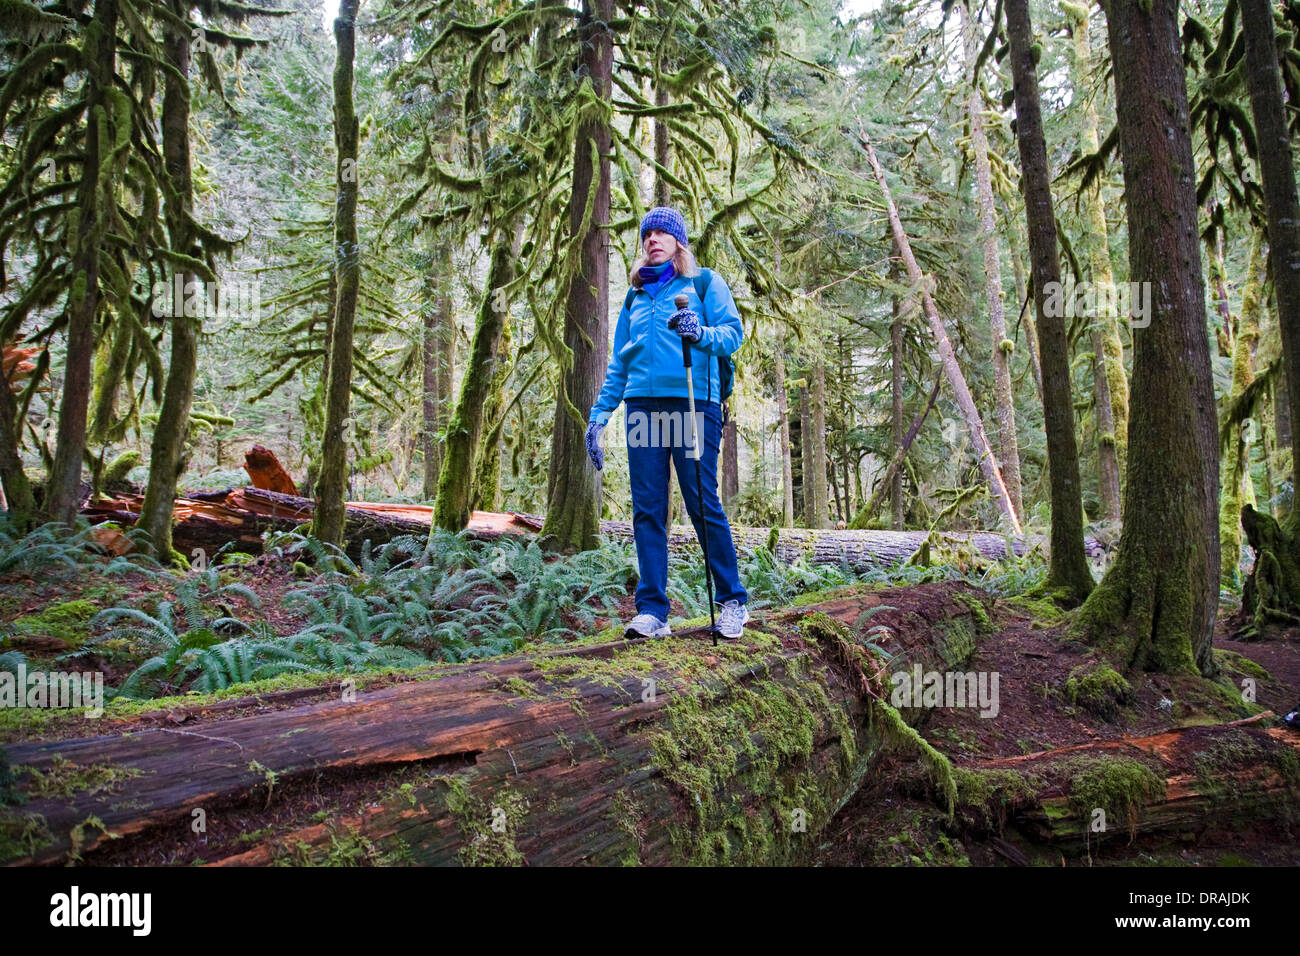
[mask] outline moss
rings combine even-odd
[[[1068,803],[1071,813],[1083,820],[1086,828],[1091,822],[1093,810],[1104,809],[1108,825],[1112,820],[1125,820],[1131,837],[1135,836],[1140,809],[1144,804],[1164,799],[1166,787],[1165,780],[1136,759],[1106,755],[1099,757],[1090,756],[1073,758],[1065,763],[1071,776]]]
[[[1300,789],[1300,757],[1293,748],[1258,733],[1239,727],[1226,729],[1192,756],[1200,790],[1225,797],[1236,798],[1263,791],[1268,781],[1256,777],[1245,781],[1238,780],[1234,772],[1244,770],[1253,770],[1263,765],[1271,766],[1286,787],[1292,790]]]
[[[278,677],[235,685],[210,693],[192,693],[144,700],[123,698],[115,698],[106,702],[104,713],[100,718],[87,718],[81,710],[45,708],[0,708],[0,740],[31,739],[47,731],[72,725],[102,733],[115,720],[125,720],[152,713],[160,713],[179,707],[200,707],[210,703],[260,696],[284,691],[336,685],[341,681],[338,672],[286,673]],[[456,664],[437,663],[410,668],[384,668],[347,676],[355,681],[358,692],[397,676],[406,681],[433,680],[445,676]]]
[[[390,838],[394,846],[390,849],[383,849],[352,825],[347,825],[342,830],[330,827],[328,846],[314,847],[301,840],[297,841],[284,852],[276,854],[273,865],[281,866],[325,867],[391,866],[411,863],[411,853],[409,845],[399,838]]]
[[[993,633],[996,629],[984,603],[976,594],[963,591],[959,591],[954,594],[955,598],[963,603],[970,609],[975,621],[976,630],[978,634],[985,635]]]
[[[1113,720],[1121,708],[1132,703],[1135,698],[1132,688],[1128,681],[1107,662],[1103,661],[1099,663],[1082,665],[1072,670],[1065,684],[1065,693],[1071,703],[1081,706],[1102,719]]]
[[[142,775],[143,771],[135,768],[116,767],[106,763],[81,765],[73,763],[60,755],[55,755],[49,768],[43,771],[33,768],[13,766],[14,775],[28,774],[31,782],[25,787],[31,795],[42,797],[71,797],[79,793],[93,794],[114,791],[120,781]]]
[[[972,813],[983,826],[996,828],[1000,834],[1005,825],[1007,810],[1036,803],[1045,781],[1039,776],[1008,769],[971,770],[963,768],[955,768],[953,774],[957,790],[957,806]]]
[[[887,749],[913,750],[930,772],[933,783],[944,801],[949,819],[954,817],[957,798],[957,787],[950,761],[925,740],[916,729],[907,724],[897,710],[882,700],[871,700],[869,708],[871,730],[878,734]]]
[[[466,843],[457,854],[463,866],[521,866],[527,864],[524,856],[515,846],[515,836],[528,808],[528,801],[520,794],[505,788],[494,794],[491,806],[469,790],[464,781],[454,776],[442,775],[434,779],[446,785],[445,804]]]
[[[107,839],[118,839],[120,835],[109,831],[99,816],[91,815],[73,827],[69,836],[70,841],[69,860],[73,862],[81,861],[81,850],[86,841],[88,832],[93,829],[100,831]]]
[[[78,648],[90,635],[90,621],[99,610],[93,602],[83,598],[50,606],[39,613],[18,618],[11,624],[13,636],[47,637],[57,639],[70,648]]]
[[[26,813],[0,808],[0,862],[32,855],[40,849],[55,842],[44,815],[34,813]]]
[[[1262,680],[1270,679],[1270,675],[1267,670],[1253,660],[1235,652],[1216,648],[1213,652],[1221,667]]]

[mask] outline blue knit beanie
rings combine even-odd
[[[641,242],[651,229],[658,229],[668,233],[674,237],[680,245],[688,245],[686,226],[685,220],[680,213],[670,207],[655,207],[648,212],[641,222],[640,231]]]

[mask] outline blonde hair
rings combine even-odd
[[[691,277],[698,275],[700,271],[693,254],[688,246],[678,243],[676,250],[671,259],[675,274],[680,276]],[[644,245],[642,254],[635,260],[631,268],[630,283],[634,288],[640,288],[644,281],[640,275],[640,269],[648,264],[648,254],[644,252]]]

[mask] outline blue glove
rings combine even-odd
[[[589,424],[586,432],[585,441],[587,452],[596,470],[603,470],[603,450],[600,445],[601,435],[606,423],[592,420]]]
[[[698,342],[701,337],[701,332],[699,318],[695,312],[689,309],[683,309],[674,313],[669,319],[668,328],[675,331],[685,340],[692,343]]]

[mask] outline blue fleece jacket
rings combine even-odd
[[[726,281],[714,271],[702,304],[695,292],[693,278],[675,275],[658,286],[648,283],[634,295],[630,308],[621,309],[614,334],[613,349],[601,392],[589,413],[589,421],[607,422],[623,399],[637,397],[687,397],[686,371],[682,362],[682,338],[666,324],[677,308],[673,301],[678,294],[686,294],[689,307],[701,317],[701,339],[692,345],[692,384],[697,402],[721,400],[717,356],[729,356],[741,346],[744,334],[735,301]]]

